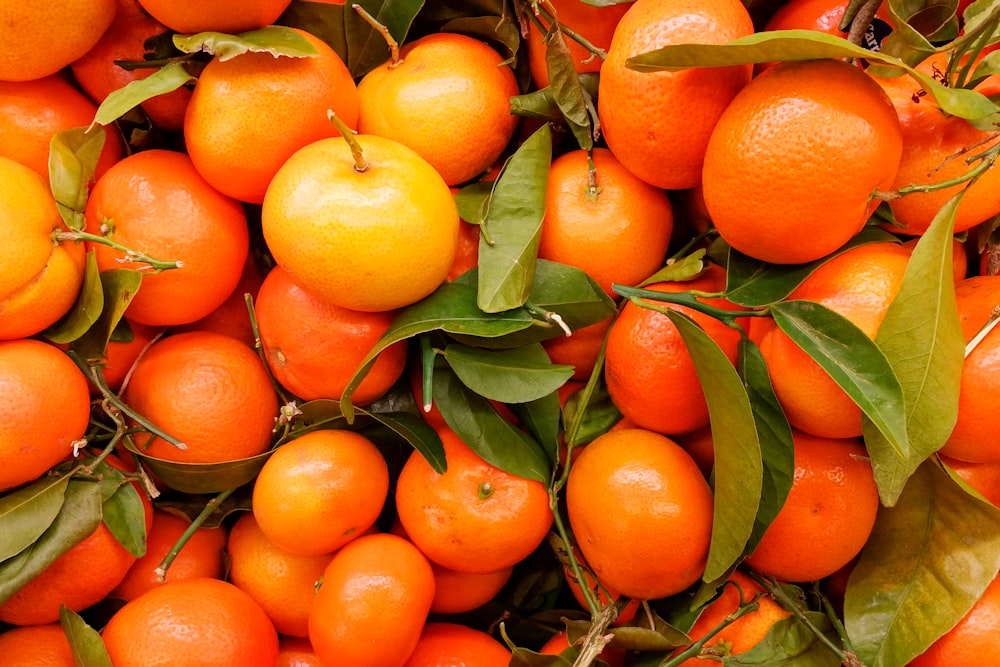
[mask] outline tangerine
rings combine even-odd
[[[15,627],[0,634],[0,667],[20,667],[25,664],[35,667],[75,667],[75,662],[69,641],[61,625],[57,623]]]
[[[158,21],[179,33],[190,34],[208,31],[227,33],[239,33],[258,29],[275,23],[292,0],[220,0],[210,3],[189,1],[181,2],[166,0],[139,0],[139,5]]]
[[[488,633],[457,623],[438,621],[426,623],[422,631],[418,643],[402,667],[442,667],[446,665],[474,665],[478,667],[507,667],[511,660],[511,651]]]

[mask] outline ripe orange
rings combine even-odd
[[[539,649],[539,653],[545,655],[559,655],[570,646],[568,642],[567,632],[563,630],[558,632],[554,635]],[[618,648],[606,647],[598,657],[612,667],[624,667],[625,663],[626,654],[625,650]]]
[[[0,81],[25,81],[37,79],[56,73],[87,52],[98,40],[111,23],[116,11],[116,0],[52,0],[42,3],[5,3],[0,10]]]
[[[207,667],[211,665],[239,665],[247,667],[274,667],[278,653],[278,636],[264,611],[249,595],[230,583],[212,578],[202,578],[167,583],[151,590],[128,603],[114,614],[103,630],[102,636],[112,663],[118,665],[150,666],[172,664],[193,667]]]
[[[275,379],[286,389],[304,401],[322,398],[339,400],[361,362],[391,325],[394,317],[394,312],[365,312],[348,309],[316,297],[297,284],[283,268],[276,266],[269,272],[258,294],[255,308],[261,340],[268,364]],[[407,359],[406,341],[401,341],[382,352],[353,395],[352,403],[366,405],[385,394],[402,375]]]
[[[418,643],[403,667],[443,667],[447,665],[474,665],[478,667],[507,667],[511,660],[511,651],[503,644],[488,633],[462,624],[438,621],[426,623],[422,631]]]
[[[104,236],[134,251],[143,252],[158,260],[184,262],[181,267],[154,274],[144,262],[125,261],[125,254],[105,244],[87,241],[87,249],[95,251],[99,269],[130,268],[145,271],[140,290],[128,306],[127,313],[132,320],[151,325],[173,325],[189,323],[206,315],[223,303],[238,283],[248,254],[249,236],[245,215],[240,203],[216,191],[201,177],[185,154],[163,149],[151,149],[133,154],[114,165],[96,183],[90,195],[85,212],[87,233]]]
[[[174,31],[187,34],[208,31],[228,33],[238,33],[257,29],[273,24],[290,4],[290,0],[219,0],[209,3],[189,1],[153,0],[140,0],[140,4],[149,14]]]
[[[795,468],[791,490],[781,510],[767,529],[757,548],[745,561],[748,566],[765,575],[792,582],[806,582],[820,579],[834,573],[856,557],[870,535],[879,505],[878,492],[867,453],[859,438],[834,439],[793,431]]]
[[[952,628],[939,638],[922,654],[911,661],[908,667],[952,667],[958,665],[976,665],[991,662],[996,653],[996,637],[1000,627],[1000,578],[996,578],[989,585],[967,614]]]
[[[54,239],[55,233],[67,231],[45,180],[29,168],[11,159],[0,157],[0,232],[5,240],[0,249],[0,340],[23,338],[34,335],[59,320],[75,303],[83,279],[85,252],[82,244]]]
[[[364,665],[368,667],[397,667],[404,664],[416,646],[428,615],[434,592],[434,580],[430,565],[422,553],[406,539],[392,534],[370,534],[354,540],[336,553],[324,572],[322,582],[309,614],[309,638],[316,653],[325,665]]]
[[[164,332],[164,328],[146,325],[135,322],[127,322],[132,333],[132,341],[112,341],[108,343],[104,358],[94,362],[100,364],[106,382],[111,391],[118,393],[128,375],[139,358],[150,344]],[[89,384],[91,396],[95,397],[101,394],[96,384]]]
[[[124,578],[111,592],[110,596],[128,601],[134,599],[148,590],[161,585],[166,581],[175,581],[205,577],[221,579],[224,573],[223,556],[227,540],[227,532],[225,528],[200,526],[185,543],[166,571],[164,581],[161,581],[156,571],[165,557],[192,523],[189,519],[164,509],[155,509],[152,527],[147,535],[146,552],[129,569]]]
[[[35,667],[76,667],[68,639],[61,625],[57,623],[50,624],[15,627],[0,634],[0,667],[18,667],[22,665],[31,665]]]
[[[740,0],[637,0],[619,21],[602,67],[598,95],[598,111],[607,145],[624,166],[641,179],[657,187],[673,190],[694,187],[700,180],[706,146],[715,124],[736,93],[750,81],[751,66],[700,68],[674,72],[643,73],[625,67],[628,58],[671,44],[688,43],[724,43],[754,33],[754,27],[750,16]]]
[[[510,98],[520,93],[513,71],[492,47],[472,37],[455,33],[433,33],[402,46],[397,63],[390,60],[365,74],[358,85],[360,104],[358,119],[359,132],[395,140],[411,148],[437,170],[448,185],[457,185],[471,180],[487,171],[498,160],[514,133],[519,118],[510,113]]]
[[[628,301],[612,325],[606,346],[605,373],[608,391],[613,402],[623,414],[638,426],[670,435],[687,433],[708,425],[709,417],[707,403],[691,357],[679,331],[666,315]],[[720,347],[729,359],[735,362],[740,335],[738,331],[709,316],[684,306],[657,302],[661,306],[670,308],[693,318]],[[725,272],[719,265],[711,265],[707,272],[692,281],[659,283],[647,286],[650,290],[668,292],[695,290],[718,292],[724,288]],[[709,304],[731,309],[735,307],[721,299],[702,299]]]
[[[89,423],[90,399],[86,378],[66,354],[52,345],[33,339],[0,341],[0,491],[10,489],[38,478],[49,469],[72,454],[74,443],[83,438]]]
[[[332,557],[331,553],[312,555],[297,555],[278,547],[261,530],[252,512],[244,512],[231,528],[227,550],[230,558],[229,580],[254,598],[265,611],[281,635],[300,637],[308,637],[308,615],[319,581]]]
[[[247,293],[255,300],[264,279],[257,267],[252,255],[248,257],[239,281],[234,289],[221,305],[200,319],[190,323],[170,328],[172,332],[195,331],[212,331],[225,334],[237,339],[254,348],[256,344],[256,340],[246,300]]]
[[[581,566],[588,590],[594,594],[602,607],[618,599],[622,596],[617,591],[608,587],[602,580],[599,585],[587,569],[587,565],[580,558],[578,550],[576,554]],[[583,611],[589,611],[588,603],[579,580],[568,565],[564,563],[563,570],[566,583],[571,593]],[[637,599],[633,599],[628,601],[611,625],[615,626],[631,623],[639,609],[642,601]]]
[[[1000,507],[1000,463],[974,463],[952,458],[944,454],[939,454],[940,461],[949,467],[954,473],[995,506]]]
[[[890,304],[898,292],[911,252],[895,243],[876,243],[853,248],[826,262],[802,282],[789,297],[818,303],[844,316],[873,339]],[[799,429],[821,436],[839,438],[859,436],[862,431],[861,409],[813,359],[772,323],[768,322],[759,340],[760,349],[767,364],[775,393],[790,423]]]
[[[706,479],[710,479],[712,470],[714,466],[714,444],[710,425],[697,430],[676,436],[676,440],[695,460]]]
[[[248,203],[261,203],[271,180],[283,163],[298,149],[320,138],[338,136],[338,131],[326,115],[331,108],[351,129],[357,124],[358,101],[355,83],[340,56],[325,42],[304,31],[298,31],[318,52],[317,56],[299,58],[274,56],[265,52],[249,52],[227,60],[213,59],[201,73],[186,111],[183,128],[186,146],[194,164],[206,181],[225,194]]]
[[[307,638],[280,635],[279,640],[279,652],[276,667],[324,667],[316,654]]]
[[[968,256],[965,244],[956,237],[953,241],[953,273],[956,283],[967,277],[969,267]],[[901,245],[912,252],[920,238],[919,236],[912,236],[903,241]]]
[[[999,141],[991,132],[974,128],[966,120],[943,112],[929,95],[925,95],[919,85],[910,76],[887,79],[873,77],[887,93],[898,115],[903,134],[903,153],[896,176],[886,189],[891,190],[915,184],[930,184],[957,178],[973,166],[965,163],[965,156],[987,151]],[[967,185],[963,184],[927,193],[912,193],[889,202],[894,218],[901,225],[890,230],[905,234],[922,234],[945,202]],[[988,169],[968,190],[959,204],[955,218],[954,232],[962,232],[1000,213],[1000,204],[994,194],[1000,185],[1000,170]],[[947,67],[947,54],[943,52],[931,56],[917,66],[918,71],[928,74],[943,73]],[[1000,77],[992,76],[975,88],[987,96],[1000,92]],[[962,154],[969,147],[971,152]]]
[[[210,463],[236,460],[260,454],[270,446],[273,426],[278,413],[277,399],[263,363],[257,355],[244,344],[228,336],[210,332],[190,332],[171,335],[153,343],[137,364],[123,395],[125,402],[149,421],[187,446],[181,449],[158,437],[142,434],[134,436],[139,450],[155,458],[188,463]]]
[[[372,527],[382,510],[388,493],[389,481],[388,467],[380,451],[371,440],[356,432],[339,429],[325,429],[309,432],[287,442],[274,451],[257,476],[253,489],[253,513],[263,533],[277,546],[295,554],[314,555],[330,553],[356,538]]]
[[[903,142],[899,121],[885,92],[862,70],[838,59],[779,63],[758,76],[732,100],[713,130],[705,155],[702,181],[705,204],[719,234],[732,247],[752,257],[771,263],[803,263],[832,254],[860,230],[879,203],[872,195],[891,186],[899,165]]]
[[[756,597],[758,608],[745,614],[729,624],[705,644],[703,650],[716,651],[711,655],[738,655],[747,651],[763,640],[774,623],[792,614],[773,599],[763,593],[762,587],[746,574],[737,570],[732,573],[727,583],[722,589],[720,595],[703,609],[687,634],[696,642],[740,608],[741,599],[745,604]],[[681,663],[679,667],[697,667],[706,663],[701,659],[693,657]]]
[[[357,136],[369,168],[359,174],[350,146],[343,138],[322,139],[298,151],[280,168],[269,188],[262,209],[263,235],[275,260],[309,293],[343,307],[364,311],[385,311],[401,308],[427,296],[447,278],[455,256],[460,221],[453,196],[440,175],[419,155],[396,141],[370,135]]]
[[[395,501],[400,522],[412,541],[431,561],[460,572],[480,573],[493,572],[513,565],[527,557],[545,538],[552,521],[547,492],[543,484],[510,474],[486,462],[451,430],[444,428],[438,430],[444,445],[447,469],[443,474],[436,473],[420,452],[413,450],[397,479]]]
[[[613,322],[613,316],[574,331],[571,336],[558,336],[544,340],[542,344],[552,363],[570,365],[574,367],[572,380],[586,381],[590,377],[606,335]]]
[[[547,186],[547,202],[538,252],[538,257],[581,268],[611,296],[612,284],[635,285],[663,266],[673,229],[673,216],[671,204],[665,192],[637,178],[607,149],[597,148],[592,151],[597,191],[590,191],[588,152],[583,150],[570,151],[556,158],[551,164]]]
[[[693,459],[677,444],[665,436],[643,429],[621,429],[608,432],[591,441],[572,463],[566,488],[566,503],[569,520],[579,548],[595,576],[620,594],[640,600],[662,598],[681,592],[699,580],[705,566],[712,528],[713,494]]]
[[[597,48],[607,50],[610,44],[615,29],[624,14],[633,3],[629,2],[603,6],[590,5],[578,0],[552,0],[547,6],[554,10],[555,17],[563,28],[568,28],[586,39]],[[534,22],[529,22],[529,31],[526,41],[531,77],[537,88],[543,88],[550,85],[546,63],[546,47],[543,34]],[[564,32],[563,40],[573,59],[577,73],[599,72],[604,59],[593,54]]]

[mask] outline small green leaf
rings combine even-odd
[[[509,406],[520,423],[542,446],[550,462],[554,466],[557,460],[559,451],[560,423],[561,411],[557,392],[553,392],[535,400],[523,403],[514,403]]]
[[[34,543],[49,527],[55,519],[63,505],[69,476],[45,476],[33,482],[10,492],[0,498],[0,535],[4,535],[0,546],[0,563],[16,555]]]
[[[487,398],[506,403],[523,403],[539,399],[555,391],[573,376],[573,367],[552,364],[542,346],[538,344],[504,350],[488,350],[457,344],[446,346],[444,357],[460,380],[473,391]]]
[[[669,263],[640,283],[637,287],[642,287],[661,282],[683,281],[693,279],[702,273],[706,266],[704,260],[706,253],[705,248],[700,248],[689,255]]]
[[[588,395],[585,390],[572,394],[563,406],[566,444],[574,446],[588,443],[605,432],[622,419],[622,414],[610,398],[605,385],[601,383],[596,385],[593,391]]]
[[[596,113],[594,106],[579,79],[573,59],[558,23],[554,21],[545,38],[545,62],[552,96],[564,119],[581,149],[586,150],[592,149],[594,144],[594,120]]]
[[[138,270],[128,269],[112,269],[99,272],[103,304],[99,317],[84,334],[73,339],[71,347],[85,362],[97,362],[104,358],[107,345],[132,300],[141,287],[142,274]],[[96,295],[87,297],[96,300]]]
[[[100,105],[93,122],[100,125],[109,125],[135,107],[150,99],[173,91],[198,78],[189,73],[181,62],[172,62],[155,71],[147,77],[135,80],[110,93]]]
[[[146,540],[145,509],[138,490],[122,476],[122,484],[109,499],[104,501],[102,509],[103,521],[115,538],[129,553],[138,558],[146,554]],[[106,469],[114,469],[105,464],[101,469],[101,474],[107,474]]]
[[[734,667],[774,667],[780,665],[786,665],[798,667],[839,667],[842,661],[829,647],[820,640],[812,630],[794,616],[789,616],[776,622],[769,630],[764,639],[754,647],[736,656],[727,656],[722,659],[722,665]],[[804,613],[811,623],[825,635],[829,641],[835,644],[839,641],[828,616],[822,612],[806,611]]]
[[[485,221],[485,213],[493,186],[491,181],[478,181],[465,186],[455,193],[454,197],[460,218],[467,223],[479,225]]]
[[[875,342],[848,319],[818,303],[801,300],[790,300],[771,305],[771,314],[779,328],[822,367],[872,421],[894,450],[905,456],[910,450],[906,429],[906,413],[902,388],[899,380],[885,355]]]
[[[648,618],[642,618],[642,623],[635,622],[612,628],[613,637],[608,646],[620,648],[637,650],[645,652],[670,650],[689,644],[691,640],[684,632],[668,623],[658,616],[654,616],[651,628]]]
[[[59,620],[63,630],[69,642],[75,664],[84,667],[112,667],[111,661],[99,632],[85,622],[82,617],[62,604],[59,611]]]
[[[273,449],[248,458],[216,463],[185,463],[152,457],[126,441],[125,448],[137,455],[145,467],[171,488],[183,493],[200,494],[215,493],[236,488],[253,480],[270,456]]]
[[[89,194],[89,187],[94,178],[95,170],[106,141],[106,131],[102,128],[77,127],[58,132],[51,138],[48,165],[50,188],[61,216],[68,227],[74,230],[81,230],[85,226],[83,215]]]
[[[555,93],[551,87],[546,87],[539,90],[534,90],[511,98],[511,113],[515,115],[560,124],[565,122],[563,114],[555,98]],[[593,73],[578,74],[578,79],[586,94],[591,99],[596,98],[599,79],[597,75]]]
[[[203,52],[214,55],[219,61],[226,61],[245,53],[268,53],[275,57],[286,57],[299,58],[317,56],[317,51],[310,42],[302,35],[289,27],[277,25],[269,25],[259,29],[234,35],[216,32],[202,32],[192,35],[175,35],[172,40],[176,48],[182,52],[189,54]]]
[[[91,249],[86,255],[83,282],[74,305],[66,315],[43,332],[44,336],[51,341],[58,344],[65,344],[79,339],[99,320],[104,307],[104,292],[95,252]]]
[[[388,45],[384,37],[347,4],[345,5],[344,24],[347,47],[347,57],[346,62],[353,77],[357,79],[388,60],[390,54]],[[357,3],[375,18],[377,22],[386,27],[395,41],[400,44],[404,43],[414,20],[424,5],[423,0],[364,0]]]
[[[447,467],[443,445],[439,436],[429,424],[418,416],[406,412],[386,413],[367,412],[361,411],[376,421],[384,425],[411,444],[427,461],[436,472],[443,473]]]

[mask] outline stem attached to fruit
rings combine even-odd
[[[236,488],[223,491],[208,501],[203,509],[182,534],[164,557],[154,572],[159,582],[166,581],[167,571],[179,553],[194,534],[218,508],[224,500],[230,496]]]
[[[606,61],[607,55],[606,50],[600,48],[571,28],[559,22],[559,26],[562,33],[575,41],[594,56]],[[529,18],[543,34],[547,33],[549,29],[538,17],[544,18],[550,25],[558,20],[552,12],[544,6],[544,2],[536,2],[532,4],[534,11],[529,13]]]
[[[757,610],[759,606],[757,600],[763,593],[758,594],[748,600],[744,598],[744,592],[737,582],[727,582],[723,585],[731,585],[736,587],[739,593],[739,603],[736,610],[729,614],[717,625],[711,629],[696,641],[689,645],[680,652],[661,662],[658,667],[674,667],[683,663],[689,659],[703,654],[708,655],[711,651],[706,651],[705,645],[728,626],[744,615]],[[706,659],[706,663],[711,662]]]
[[[125,257],[118,261],[124,262],[138,262],[148,264],[155,274],[166,270],[183,268],[183,260],[170,261],[158,260],[142,252],[134,250],[114,241],[106,236],[94,234],[80,230],[58,230],[52,233],[53,240],[57,242],[70,241],[78,242],[83,241],[88,241],[105,245],[124,253]]]
[[[394,39],[385,25],[381,23],[360,5],[355,3],[350,6],[357,13],[375,30],[380,33],[388,45],[390,52],[390,62],[387,68],[392,69],[404,62],[399,55],[399,47],[398,42]]]
[[[971,183],[993,166],[1000,151],[1000,142],[986,151],[967,158],[966,162],[980,161],[977,165],[958,177],[930,184],[912,184],[893,191],[874,191],[872,198],[891,202],[908,194],[923,192],[924,193],[945,189],[965,183]],[[994,132],[973,146],[967,147],[947,159],[950,160],[962,155],[1000,137],[1000,132]]]
[[[767,309],[731,311],[712,306],[699,301],[697,297],[708,298],[719,298],[725,295],[718,293],[707,293],[693,290],[685,292],[665,292],[618,285],[613,285],[615,293],[625,297],[640,307],[649,308],[665,314],[665,308],[648,302],[651,301],[663,302],[683,305],[710,316],[733,328],[742,331],[743,327],[738,320],[745,317],[763,317],[769,314]]]
[[[355,131],[348,127],[331,109],[327,111],[328,118],[337,128],[350,147],[355,164],[355,170],[360,173],[364,173],[370,168],[370,164],[364,156],[363,150],[355,136]]]

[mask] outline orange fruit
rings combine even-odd
[[[186,154],[162,149],[151,149],[133,154],[117,163],[98,180],[90,194],[85,213],[87,233],[104,236],[134,251],[143,252],[160,261],[182,261],[182,266],[157,273],[149,271],[149,265],[140,261],[127,261],[123,252],[102,243],[87,241],[87,249],[95,251],[99,269],[130,268],[144,271],[141,288],[128,306],[127,313],[132,320],[151,325],[174,325],[192,322],[208,314],[224,302],[238,283],[248,254],[249,236],[245,215],[240,203],[216,191],[199,175]]]
[[[129,569],[122,581],[111,591],[110,596],[128,601],[133,599],[150,589],[161,585],[165,582],[207,577],[221,579],[224,573],[223,555],[227,540],[227,532],[225,528],[199,526],[182,547],[167,569],[162,581],[158,575],[157,570],[165,558],[192,523],[188,518],[163,509],[155,509],[152,527],[147,535],[146,552]]]
[[[428,615],[434,592],[434,579],[429,562],[415,546],[404,538],[390,534],[373,534],[360,537],[338,551],[327,566],[309,615],[309,638],[316,653],[325,665],[364,665],[368,667],[397,667],[404,664],[417,645]]]
[[[285,443],[275,450],[257,476],[253,489],[253,512],[262,532],[276,545],[294,554],[315,555],[330,553],[356,538],[372,527],[382,510],[388,493],[389,481],[388,466],[380,451],[371,440],[356,432],[339,429],[323,429],[309,432]]]
[[[958,476],[995,506],[1000,507],[1000,463],[974,463],[952,458],[944,454],[939,454],[940,460]]]
[[[200,319],[187,324],[172,327],[171,332],[196,331],[212,331],[225,334],[237,339],[253,348],[257,344],[246,300],[247,293],[255,300],[264,279],[257,267],[252,254],[247,259],[239,281],[234,289],[222,304]]]
[[[693,641],[697,641],[720,624],[730,615],[739,609],[741,601],[745,604],[756,597],[758,608],[746,613],[727,625],[704,645],[703,650],[718,650],[723,655],[738,655],[747,651],[764,639],[773,624],[791,614],[773,599],[764,594],[762,587],[746,574],[738,570],[732,573],[718,596],[703,609],[688,634]],[[697,657],[693,657],[681,663],[679,667],[697,667],[706,663]],[[714,652],[710,655],[720,655]]]
[[[402,667],[443,667],[447,665],[474,665],[478,667],[507,667],[511,660],[511,651],[503,644],[488,633],[462,624],[438,621],[426,623],[422,631],[418,643]]]
[[[278,413],[277,399],[263,363],[257,355],[244,344],[228,336],[210,332],[189,332],[171,335],[153,343],[136,365],[131,378],[123,393],[124,401],[141,415],[186,446],[184,450],[156,436],[143,434],[134,435],[139,451],[156,458],[186,463],[213,463],[240,459],[260,454],[270,446],[274,421]]]
[[[29,168],[13,160],[0,156],[0,231],[6,239],[0,252],[0,340],[28,337],[40,332],[60,319],[75,304],[83,279],[85,253],[83,245],[72,241],[57,240],[54,234],[67,231],[45,180]]]
[[[264,611],[247,593],[230,583],[212,578],[201,578],[166,583],[149,591],[126,604],[113,615],[101,634],[113,665],[150,666],[171,664],[195,667],[207,667],[211,665],[240,665],[248,667],[272,667],[276,663],[278,652],[278,636]]]
[[[613,316],[605,319],[572,332],[571,336],[557,336],[544,340],[542,344],[552,363],[562,365],[569,365],[574,367],[572,379],[582,381],[589,379],[597,360],[606,335],[613,321]]]
[[[87,52],[98,40],[113,20],[116,10],[116,0],[49,0],[43,3],[22,4],[5,3],[0,12],[0,81],[25,81],[37,79],[56,73]]]
[[[551,164],[547,186],[547,205],[542,225],[538,257],[574,266],[584,271],[611,296],[613,284],[633,285],[639,283],[664,265],[673,227],[673,216],[671,204],[665,192],[636,177],[607,149],[595,148],[592,153],[597,191],[591,192],[589,181],[590,168],[587,150],[574,150],[557,157]]]
[[[493,48],[478,39],[457,33],[433,33],[404,45],[396,62],[389,60],[365,74],[357,86],[359,99],[358,130],[363,134],[374,135],[395,140],[411,148],[437,170],[448,185],[457,185],[471,180],[487,171],[498,159],[513,136],[519,118],[510,113],[510,98],[520,93],[513,71]]]
[[[576,555],[579,562],[589,591],[595,595],[597,600],[602,607],[607,605],[621,597],[617,591],[609,588],[603,581],[598,584],[591,573],[587,569],[587,564],[581,561],[578,551]],[[571,567],[564,563],[563,572],[568,588],[577,602],[584,611],[589,611],[588,603],[579,580],[575,575]],[[632,599],[627,602],[611,625],[616,626],[631,623],[639,609],[642,601],[637,599]]]
[[[676,440],[695,460],[706,479],[710,479],[714,463],[714,447],[711,426],[706,426],[698,430],[676,436]]]
[[[264,239],[277,264],[283,267],[302,288],[320,298],[346,308],[364,311],[386,311],[404,307],[432,293],[446,278],[454,262],[460,221],[452,194],[440,175],[419,155],[396,141],[370,135],[357,136],[369,168],[360,174],[349,144],[342,138],[319,140],[296,152],[278,171],[263,202],[262,217]]]
[[[800,299],[821,304],[845,317],[873,339],[890,304],[898,292],[911,252],[895,243],[874,243],[853,248],[828,261],[811,274],[790,294],[789,299]],[[816,362],[772,322],[768,322],[759,340],[760,349],[768,368],[775,393],[790,423],[795,427],[813,434],[835,438],[854,437],[862,434],[862,410]]]
[[[430,560],[453,570],[474,573],[493,572],[513,565],[530,555],[545,538],[552,521],[547,492],[542,483],[513,475],[486,462],[451,430],[444,428],[438,430],[444,445],[447,469],[444,473],[437,473],[417,450],[412,451],[397,479],[395,499],[399,520],[410,539]]]
[[[665,436],[643,429],[621,429],[608,432],[591,441],[572,462],[566,488],[566,503],[569,521],[579,549],[596,577],[610,588],[628,597],[641,600],[662,598],[681,592],[700,579],[706,562],[712,527],[713,494],[693,459],[677,444]]]
[[[181,2],[166,0],[139,0],[139,4],[153,17],[176,32],[188,34],[209,31],[228,33],[239,33],[257,29],[273,24],[290,4],[290,0],[221,0],[210,3],[202,3],[189,1]]]
[[[959,622],[940,637],[922,654],[910,661],[908,667],[952,667],[958,665],[973,665],[991,662],[996,653],[996,636],[1000,628],[1000,578],[995,578],[968,612]]]
[[[273,376],[284,388],[303,400],[325,398],[338,400],[364,358],[393,323],[394,313],[387,311],[367,312],[352,310],[321,299],[306,291],[280,266],[276,266],[268,274],[258,294],[255,308],[263,350]],[[366,405],[385,394],[401,376],[405,368],[407,356],[406,341],[400,341],[381,353],[350,399],[356,405]]]
[[[297,555],[278,547],[261,530],[252,512],[244,512],[230,530],[227,552],[230,558],[229,581],[251,595],[265,611],[281,635],[303,637],[308,637],[308,614],[319,582],[325,569],[332,557],[331,553],[312,555]]]
[[[751,80],[751,65],[642,73],[625,66],[628,58],[672,44],[689,43],[722,44],[753,33],[754,27],[750,15],[740,0],[637,0],[619,21],[602,67],[598,95],[598,111],[607,145],[624,166],[641,179],[657,187],[672,190],[691,188],[699,182],[709,137],[717,121],[736,93]]]
[[[104,358],[92,361],[100,365],[105,381],[112,392],[118,393],[124,383],[125,379],[132,369],[139,358],[150,344],[164,332],[164,328],[146,325],[135,322],[129,322],[125,319],[132,334],[132,339],[128,341],[110,341],[106,348]],[[97,385],[92,382],[89,386],[91,395],[95,397],[101,395]]]
[[[705,204],[718,233],[732,248],[763,261],[782,264],[810,262],[832,253],[860,231],[879,203],[872,195],[891,187],[900,163],[903,141],[901,127],[888,96],[865,72],[845,62],[829,59],[781,63],[760,74],[733,99],[714,127],[705,154],[702,182]]]
[[[666,315],[628,301],[611,327],[607,342],[605,362],[605,377],[610,398],[622,413],[638,426],[670,435],[687,433],[709,425],[708,407],[693,362],[679,331]],[[717,343],[729,359],[735,362],[740,335],[738,331],[709,316],[685,306],[656,301],[657,306],[666,307],[689,316]],[[646,289],[667,292],[680,292],[694,290],[716,292],[724,290],[725,274],[719,265],[711,265],[708,271],[692,281],[649,284]],[[722,299],[700,299],[707,303],[730,309],[735,307]]]
[[[632,4],[632,2],[601,6],[590,5],[578,0],[553,0],[544,7],[554,14],[561,27],[569,29],[588,40],[594,47],[605,50],[609,47],[616,27],[624,14]],[[537,88],[543,88],[549,85],[549,80],[546,62],[546,45],[544,41],[545,36],[533,21],[529,21],[526,43],[531,77]],[[593,54],[573,38],[568,36],[563,31],[563,40],[572,58],[577,73],[599,72],[604,59]],[[549,22],[543,21],[547,27]]]
[[[307,638],[280,635],[279,640],[279,652],[276,667],[324,667],[316,654]]]
[[[558,632],[554,635],[539,649],[539,653],[545,655],[559,655],[570,646],[566,631],[564,630]],[[620,648],[608,647],[601,651],[598,657],[605,662],[611,667],[624,667],[626,655],[626,651]]]
[[[0,634],[0,667],[18,667],[22,665],[31,665],[35,667],[76,667],[68,639],[61,625],[57,623],[41,625],[15,627]]]
[[[73,361],[60,349],[33,338],[0,342],[0,491],[10,489],[38,478],[52,467],[73,454],[74,444],[85,436],[90,416],[90,398],[86,378]]]
[[[836,439],[817,436],[793,430],[795,470],[791,489],[785,502],[754,551],[745,561],[747,565],[761,574],[792,582],[814,581],[833,574],[857,556],[870,535],[879,505],[878,493],[867,452],[859,438]]]
[[[298,149],[321,138],[337,136],[339,132],[328,119],[327,112],[332,109],[351,129],[357,124],[358,100],[354,81],[340,56],[322,40],[304,31],[297,30],[319,53],[311,57],[275,57],[265,52],[248,52],[227,60],[212,59],[200,74],[185,115],[183,127],[186,146],[196,168],[213,187],[230,196],[249,203],[261,203],[271,180],[283,163]],[[247,159],[248,151],[253,153],[253,159]]]
[[[456,246],[456,251],[452,266],[445,280],[452,281],[478,265],[478,250],[480,239],[480,226],[463,221],[459,226],[458,242]]]
[[[990,131],[975,129],[967,120],[943,112],[910,76],[890,79],[873,77],[887,93],[898,115],[903,135],[903,153],[895,177],[889,186],[881,189],[892,190],[915,184],[930,184],[957,178],[973,167],[965,162],[963,151],[972,147],[971,155],[990,150],[1000,139],[994,138]],[[963,184],[925,193],[912,193],[888,202],[898,226],[892,226],[890,230],[904,234],[922,235],[944,203],[968,185]],[[969,188],[959,204],[955,217],[954,232],[962,232],[1000,213],[1000,204],[994,194],[1000,183],[1000,172],[990,168]],[[917,70],[930,75],[946,71],[947,53],[933,54],[917,66]],[[1000,77],[993,76],[980,83],[975,89],[987,96],[1000,92]]]
[[[953,273],[956,283],[967,277],[969,267],[968,256],[964,243],[957,238],[953,239]],[[907,248],[912,252],[920,238],[919,236],[907,237],[901,244],[903,248]]]

